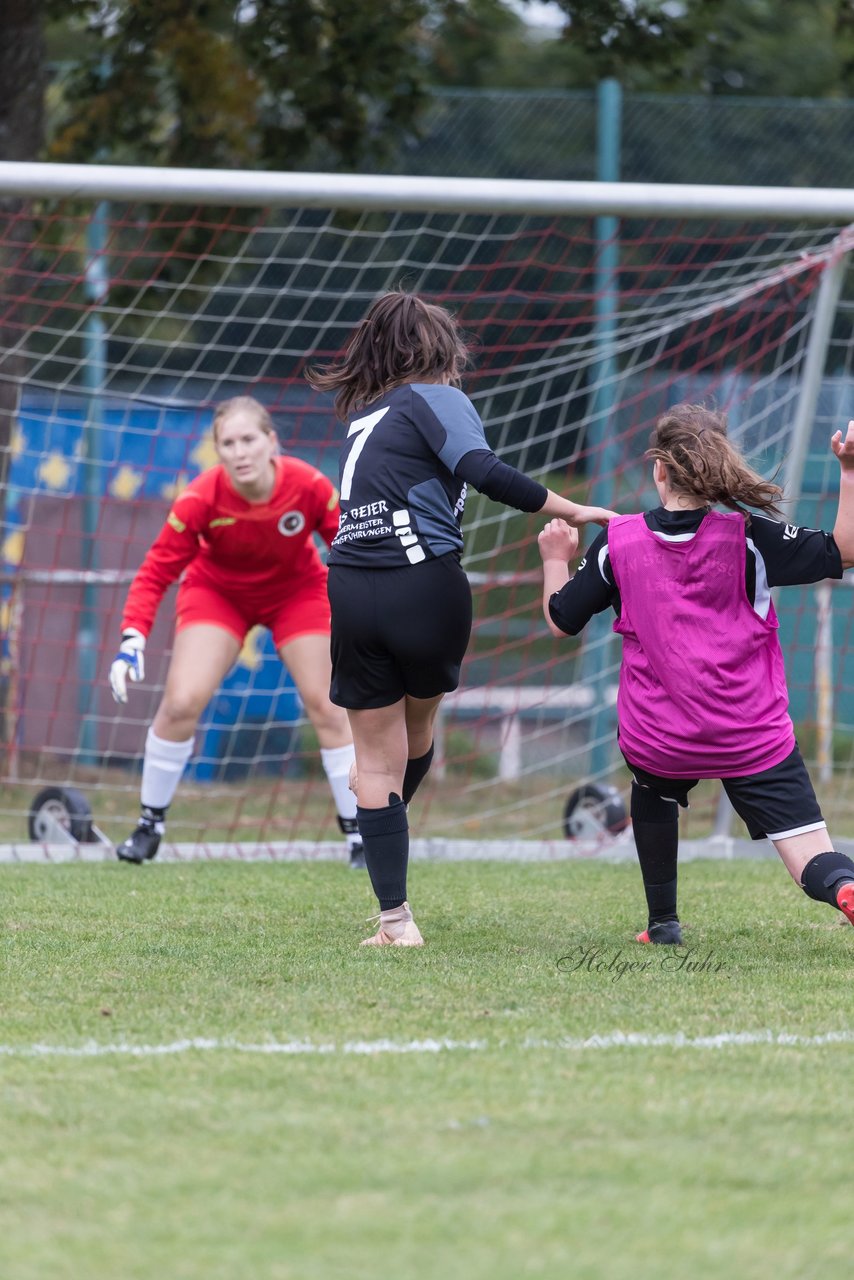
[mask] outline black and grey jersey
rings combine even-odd
[[[445,384],[413,383],[398,386],[351,419],[341,454],[339,480],[341,514],[338,531],[332,542],[327,563],[377,568],[416,565],[425,560],[463,551],[461,524],[468,484],[489,496],[524,511],[538,511],[546,501],[547,489],[499,460],[488,446],[480,416],[464,392]]]
[[[826,532],[784,523],[754,512],[746,524],[745,588],[748,600],[759,615],[767,618],[770,601],[770,589],[776,586],[809,584],[828,578],[840,579],[843,575],[841,556],[832,535]],[[607,542],[607,530],[602,530],[594,540],[574,576],[549,602],[550,615],[557,626],[568,635],[578,635],[593,615],[611,608],[620,617],[621,601],[611,568]],[[644,515],[648,527],[661,538],[682,541],[694,537],[706,513],[706,508],[671,512],[660,506]]]

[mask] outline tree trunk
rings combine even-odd
[[[0,0],[0,161],[19,161],[36,159],[42,145],[45,65],[42,0]],[[27,371],[25,347],[26,322],[25,279],[22,269],[28,253],[24,247],[30,239],[26,200],[4,197],[0,192],[0,546],[6,539],[5,499],[11,444],[19,409],[21,390]],[[0,730],[2,743],[7,743],[8,652],[0,653]],[[0,637],[5,652],[5,635]]]
[[[0,10],[0,159],[7,161],[33,160],[38,155],[43,138],[44,44],[42,21],[42,0],[3,0]],[[24,318],[22,300],[22,277],[19,273],[20,251],[14,249],[5,231],[14,223],[14,240],[19,246],[24,240],[28,228],[19,220],[26,211],[26,202],[16,199],[4,199],[0,193],[0,366],[0,485],[4,489],[9,457],[9,449],[25,367],[22,343]]]

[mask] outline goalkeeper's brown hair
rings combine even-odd
[[[374,302],[351,336],[343,356],[330,364],[309,368],[306,374],[309,383],[317,390],[335,392],[335,409],[342,421],[348,419],[353,411],[363,408],[396,386],[411,382],[448,380],[450,384],[459,386],[463,371],[469,362],[469,347],[452,314],[442,306],[429,303],[418,295],[394,289]]]
[[[778,516],[782,515],[778,503],[782,496],[782,489],[753,470],[736,447],[727,439],[727,420],[724,414],[701,405],[683,403],[672,407],[659,417],[651,435],[647,458],[663,462],[670,487],[675,493],[698,497],[712,504],[719,504],[748,516],[750,508]]]

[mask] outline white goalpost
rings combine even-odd
[[[831,526],[837,490],[828,437],[854,413],[851,343],[854,191],[256,173],[0,163],[0,309],[6,348],[0,355],[0,475],[4,479],[0,572],[0,705],[3,727],[0,857],[106,857],[135,822],[144,736],[162,690],[171,641],[172,595],[166,597],[146,652],[147,678],[121,710],[111,702],[107,679],[128,584],[181,487],[215,461],[208,430],[214,405],[225,397],[249,393],[268,405],[284,448],[336,478],[341,431],[329,402],[309,389],[304,369],[336,354],[373,297],[400,284],[453,309],[477,350],[466,384],[498,455],[563,492],[630,511],[650,505],[653,497],[644,451],[656,415],[677,400],[703,400],[727,411],[733,435],[761,472],[782,476],[793,523]],[[439,725],[436,766],[413,807],[413,856],[547,857],[632,852],[629,834],[617,835],[628,777],[616,750],[614,704],[618,651],[604,614],[581,641],[554,642],[542,625],[535,521],[471,495],[465,520],[466,566],[475,596],[475,625],[460,690],[446,699]],[[342,857],[343,853],[311,731],[267,635],[257,631],[205,714],[159,857]],[[854,682],[846,672],[850,593],[824,587],[783,589],[777,605],[798,734],[832,830],[854,838]],[[687,848],[699,853],[743,851],[741,835],[709,785],[686,818]]]

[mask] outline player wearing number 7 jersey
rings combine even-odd
[[[379,927],[369,945],[419,946],[423,941],[407,901],[408,804],[433,761],[433,722],[443,695],[456,688],[471,629],[471,591],[460,561],[463,545],[461,524],[468,485],[517,510],[560,516],[573,524],[605,523],[613,512],[572,503],[498,459],[488,445],[479,414],[458,386],[469,354],[451,313],[414,295],[395,291],[378,298],[355,331],[341,360],[308,374],[317,389],[336,392],[336,409],[348,428],[340,465],[340,523],[329,554],[329,594],[332,612],[332,701],[348,710],[356,754],[359,827],[370,877],[380,906]]]
[[[337,494],[330,480],[301,460],[280,455],[273,423],[265,407],[248,396],[221,403],[214,416],[213,435],[220,464],[195,479],[180,494],[131,585],[123,616],[121,645],[109,675],[115,700],[127,701],[127,679],[142,679],[145,642],[166,589],[179,578],[176,634],[163,697],[146,740],[139,825],[116,851],[121,860],[140,863],[155,856],[164,830],[165,815],[191,752],[198,718],[238,656],[247,631],[256,624],[270,628],[279,655],[292,676],[319,740],[321,757],[350,849],[350,866],[365,867],[355,819],[355,802],[347,784],[354,753],[346,715],[329,701],[329,613],[325,571],[312,536],[317,533],[329,544],[338,524]]]

